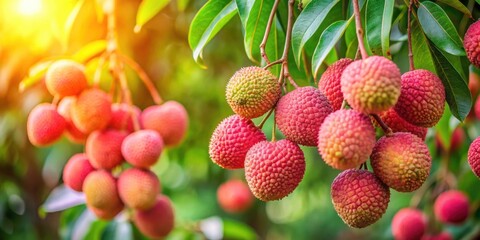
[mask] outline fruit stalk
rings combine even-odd
[[[353,0],[354,13],[355,17],[356,31],[359,45],[358,43],[358,45],[362,58],[362,59],[366,59],[368,56],[367,52],[365,48],[364,41],[363,42],[364,32],[362,26],[360,12],[358,0]]]
[[[411,71],[415,70],[414,63],[413,55],[413,51],[411,35],[411,17],[414,0],[411,0],[408,7],[407,26],[408,45],[408,49],[409,53],[408,55],[409,57],[409,61],[410,71]]]
[[[385,134],[386,135],[391,135],[393,132],[390,127],[387,126],[381,119],[377,114],[371,114],[371,115],[375,120],[381,127]]]
[[[270,62],[266,53],[265,47],[270,33],[271,27],[273,23],[274,17],[276,13],[276,11],[280,2],[280,0],[276,0],[270,14],[266,29],[263,39],[260,45],[260,50],[262,58],[265,60],[266,64],[270,64]]]
[[[282,80],[285,76],[289,81],[291,85],[292,84],[295,88],[298,88],[298,86],[292,78],[289,72],[288,65],[288,55],[289,49],[291,42],[291,38],[294,19],[293,21],[294,15],[293,16],[294,10],[294,6],[295,0],[289,0],[288,11],[288,19],[286,37],[285,45],[282,58],[283,59],[280,74],[279,82],[282,82],[281,78]]]

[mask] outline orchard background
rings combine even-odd
[[[421,208],[429,218],[429,233],[447,231],[456,239],[472,239],[480,236],[480,195],[478,189],[479,181],[466,162],[469,144],[480,134],[480,120],[473,114],[468,115],[478,93],[479,70],[469,64],[462,42],[466,29],[480,16],[480,3],[472,0],[415,1],[411,24],[413,59],[417,69],[427,69],[437,74],[442,80],[446,89],[448,105],[439,123],[428,131],[426,141],[432,157],[432,171],[424,186],[412,193],[400,193],[392,190],[388,210],[378,222],[364,229],[353,229],[344,224],[333,208],[330,197],[330,187],[333,180],[340,172],[326,165],[315,148],[303,147],[307,166],[304,178],[296,190],[285,199],[265,203],[257,199],[245,213],[235,214],[226,213],[217,203],[217,187],[230,179],[244,179],[243,170],[227,171],[212,163],[208,151],[210,138],[219,121],[233,114],[225,99],[226,84],[235,71],[245,66],[265,66],[260,48],[275,0],[158,1],[117,0],[115,15],[117,26],[118,49],[138,63],[153,81],[163,99],[178,101],[184,105],[189,115],[188,131],[182,145],[164,151],[159,162],[152,169],[162,182],[162,192],[172,200],[175,212],[175,227],[168,239],[226,238],[231,239],[392,239],[391,222],[396,211],[411,205]],[[63,186],[61,177],[64,165],[71,155],[83,151],[83,147],[68,141],[65,137],[51,146],[40,148],[32,146],[27,137],[26,128],[27,117],[32,108],[39,103],[53,101],[43,82],[45,71],[52,60],[68,58],[85,64],[87,77],[93,79],[106,46],[107,23],[102,0],[55,1],[51,0],[0,1],[0,239],[145,239],[124,214],[111,221],[98,220],[85,207],[84,198]],[[356,58],[358,46],[351,0],[295,2],[291,40],[288,51],[288,68],[293,79],[300,86],[315,86],[326,67],[342,57]],[[409,1],[370,1],[359,1],[365,33],[366,48],[369,55],[382,55],[392,59],[403,73],[409,70],[407,31]],[[435,221],[432,208],[435,197],[445,189],[460,189],[468,195],[471,209],[468,220],[460,225],[444,225]],[[282,58],[288,27],[288,0],[282,0],[279,4],[265,49],[270,62]],[[133,103],[142,109],[153,104],[149,91],[132,68],[125,67]],[[113,81],[104,65],[100,85],[105,88]],[[268,140],[272,135],[273,117],[269,117],[263,127]],[[278,76],[280,65],[270,68]],[[295,88],[288,82],[288,91]],[[277,128],[277,138],[283,138]],[[253,120],[258,125],[262,118]]]

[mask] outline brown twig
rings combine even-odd
[[[353,0],[354,13],[355,17],[356,31],[359,45],[358,46],[360,50],[362,58],[364,59],[368,57],[367,51],[366,51],[363,39],[364,33],[362,26],[360,12],[358,0]]]
[[[413,54],[412,40],[411,37],[411,18],[412,10],[414,2],[415,1],[411,0],[409,5],[408,8],[408,12],[407,17],[408,15],[407,26],[408,45],[408,47],[409,55],[408,53],[409,59],[410,71],[411,71],[415,70]]]
[[[389,135],[393,134],[393,132],[381,119],[377,114],[370,114],[380,126],[384,132],[386,136],[390,136]]]
[[[298,88],[298,86],[290,75],[288,67],[288,55],[291,43],[291,37],[293,28],[294,16],[294,6],[295,0],[289,0],[288,11],[288,17],[287,28],[286,33],[285,44],[282,57],[282,66],[280,74],[279,81],[284,79],[286,77],[292,85],[296,88]]]
[[[271,29],[278,6],[281,0],[276,0],[271,11],[269,18],[264,36],[262,41],[260,45],[260,50],[262,58],[265,60],[266,64],[270,64],[270,62],[266,53],[265,47],[266,47],[267,42]]]

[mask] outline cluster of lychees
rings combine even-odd
[[[142,233],[150,237],[165,237],[174,227],[174,212],[169,198],[160,193],[161,188],[159,179],[149,168],[158,161],[164,147],[174,146],[180,143],[186,132],[188,118],[186,110],[178,102],[170,101],[160,105],[151,106],[142,111],[136,106],[123,103],[112,103],[112,96],[98,88],[88,86],[84,68],[81,64],[68,60],[55,61],[48,69],[45,78],[45,83],[49,92],[60,101],[58,105],[43,103],[35,107],[29,115],[27,125],[28,137],[31,143],[37,146],[46,146],[55,142],[64,134],[73,142],[85,145],[85,153],[76,154],[69,159],[63,171],[63,180],[66,186],[85,194],[87,207],[100,219],[111,220],[127,206],[133,210],[133,221]]]
[[[436,227],[429,228],[429,223],[427,215],[420,210],[415,208],[404,208],[397,212],[392,221],[392,234],[396,240],[445,240],[452,240],[453,238],[450,233],[446,231],[438,232],[439,229],[433,230]],[[455,190],[450,190],[440,194],[435,201],[433,212],[437,221],[444,224],[451,225],[460,225],[465,222],[469,215],[469,201],[467,196],[463,192]]]

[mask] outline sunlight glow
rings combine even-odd
[[[42,0],[20,0],[18,4],[18,10],[20,14],[25,15],[34,15],[42,11]]]

